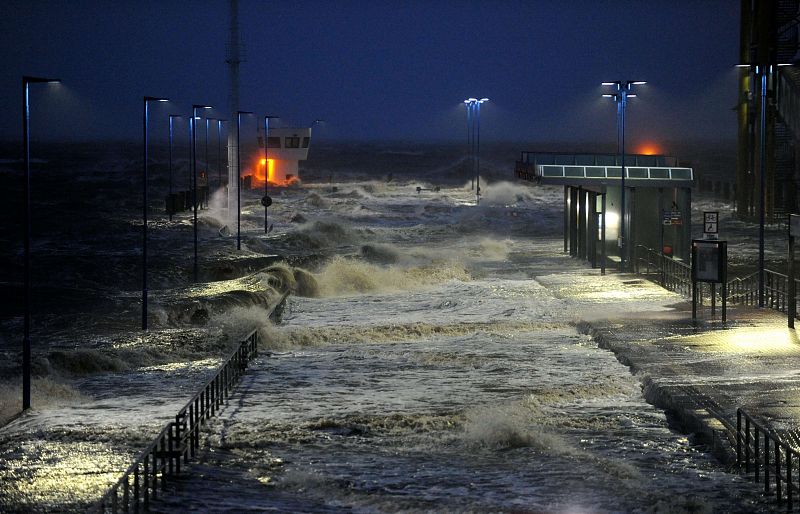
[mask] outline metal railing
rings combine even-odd
[[[665,288],[687,296],[691,296],[692,281],[691,276],[691,266],[683,262],[674,260],[651,248],[641,245],[636,245],[634,259],[634,272],[655,281]],[[764,306],[781,312],[788,313],[789,304],[788,285],[788,276],[765,268],[764,287]],[[740,304],[752,306],[758,306],[758,272],[742,277],[738,277],[727,282],[727,301],[732,304]],[[800,292],[800,279],[795,279],[796,291]],[[717,289],[717,295],[721,294],[721,290]],[[702,293],[699,302],[703,303]]]
[[[789,280],[787,275],[765,269],[764,286],[764,306],[781,312],[788,313],[789,296],[788,291]],[[729,281],[729,285],[736,283],[736,302],[749,305],[758,305],[758,279],[757,272],[737,280]],[[796,291],[800,291],[800,280],[795,279]]]
[[[565,178],[598,179],[620,178],[622,173],[621,166],[562,165],[536,165],[534,169],[536,176],[547,178]],[[639,167],[625,166],[625,175],[627,179],[685,181],[693,181],[693,172],[692,168],[674,167]]]
[[[800,490],[800,476],[793,478],[792,471],[800,466],[800,453],[792,447],[778,434],[768,429],[756,421],[741,408],[737,408],[736,447],[737,464],[741,470],[743,466],[745,474],[754,473],[754,480],[758,483],[763,479],[765,495],[770,493],[770,488],[774,485],[774,491],[779,505],[785,500],[789,511],[793,510],[795,494]]]
[[[634,271],[638,274],[644,275],[648,278],[654,280],[666,289],[677,292],[685,296],[691,296],[692,292],[691,266],[683,262],[671,258],[651,248],[641,245],[636,245],[634,253]]]
[[[179,474],[181,470],[181,463],[188,463],[195,455],[200,443],[200,428],[209,419],[215,415],[245,372],[249,362],[258,355],[258,334],[255,329],[243,339],[237,348],[223,363],[212,378],[189,401],[161,431],[154,441],[137,457],[120,478],[92,508],[92,512],[137,512],[149,510],[150,501],[164,491],[167,477]]]

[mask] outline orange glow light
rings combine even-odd
[[[259,165],[255,167],[255,180],[259,182],[263,183],[265,178],[265,173],[264,166],[267,161],[264,157],[259,160]],[[268,159],[268,174],[269,182],[274,183],[275,181],[275,163],[273,159]]]
[[[661,150],[656,144],[650,143],[645,143],[641,145],[638,150],[638,153],[642,155],[657,155],[661,154]]]

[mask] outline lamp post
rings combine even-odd
[[[262,201],[265,211],[264,226],[265,234],[269,233],[268,216],[268,209],[272,202],[272,201],[268,194],[269,164],[268,152],[269,140],[269,119],[278,118],[278,116],[266,115],[264,117],[264,144],[265,166],[265,173],[264,196]]]
[[[237,250],[241,250],[241,180],[240,135],[241,117],[243,114],[248,115],[252,115],[252,112],[244,111],[237,111],[236,134],[237,162],[237,183],[236,187],[237,191]]]
[[[33,83],[60,83],[60,79],[54,79],[26,76],[22,76],[23,100],[23,138],[25,169],[24,192],[24,304],[23,353],[23,388],[22,409],[27,410],[31,405],[31,346],[30,335],[31,313],[31,269],[30,250],[31,228],[31,181],[30,158],[30,118],[29,85]]]
[[[218,188],[222,188],[222,184],[221,163],[222,165],[221,156],[221,137],[222,123],[228,121],[224,119],[217,119],[217,128],[218,150]]]
[[[197,190],[197,172],[196,139],[196,120],[199,119],[197,115],[198,109],[211,109],[211,106],[194,104],[192,108],[191,133],[191,141],[192,181],[193,222],[193,234],[194,242],[193,247],[194,251],[193,262],[193,281],[198,282],[198,213]]]
[[[472,139],[473,127],[472,113],[473,101],[476,99],[470,98],[463,101],[465,105],[467,120],[467,144],[469,155],[469,160],[472,165],[474,172],[474,159]],[[471,177],[471,189],[474,190],[474,174]]]
[[[169,99],[145,96],[143,98],[143,235],[142,258],[142,330],[148,330],[148,307],[147,303],[148,299],[147,274],[147,228],[148,192],[147,184],[148,180],[148,136],[149,102],[167,102]]]
[[[626,174],[625,159],[625,111],[627,104],[627,99],[631,97],[637,97],[632,92],[632,86],[646,84],[646,81],[613,81],[611,82],[603,82],[602,85],[616,87],[616,92],[612,94],[603,94],[602,96],[608,98],[613,98],[617,105],[618,150],[621,156],[621,176],[620,185],[621,189],[620,208],[620,240],[619,244],[620,250],[620,273],[625,271],[626,252],[625,229],[626,214],[625,183]]]
[[[477,127],[476,134],[476,174],[476,204],[479,203],[481,194],[480,183],[480,108],[482,103],[489,101],[488,97],[475,101]]]
[[[173,202],[169,210],[169,220],[172,221],[174,207],[174,201],[172,197],[173,191],[173,121],[178,118],[182,118],[182,115],[169,114],[169,149],[168,153],[169,169],[169,194],[170,202]]]

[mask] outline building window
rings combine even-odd
[[[300,146],[300,138],[296,136],[287,136],[285,139],[285,148],[299,148]]]
[[[268,147],[271,148],[281,148],[281,138],[279,137],[269,137],[268,140]]]
[[[303,140],[302,144],[302,148],[308,148],[309,146],[310,141],[310,137],[304,137]]]

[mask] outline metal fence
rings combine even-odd
[[[639,274],[644,275],[648,278],[655,281],[665,288],[679,293],[685,296],[691,296],[692,292],[691,266],[671,258],[658,251],[641,245],[636,245],[634,255],[634,271]]]
[[[212,378],[189,401],[161,431],[155,439],[134,461],[123,475],[93,507],[90,511],[99,513],[136,512],[149,510],[150,501],[164,491],[167,478],[180,473],[182,463],[188,463],[195,455],[200,443],[200,429],[205,422],[215,415],[245,372],[249,362],[258,355],[258,334],[255,329],[243,339],[237,348],[223,363]]]
[[[793,478],[793,473],[800,465],[800,453],[788,444],[781,435],[768,429],[756,421],[741,408],[737,408],[736,445],[737,464],[748,475],[752,472],[757,483],[763,481],[765,494],[769,494],[772,486],[779,505],[786,501],[787,510],[793,510],[795,496],[800,490],[800,474]]]
[[[634,262],[634,272],[655,281],[665,288],[679,293],[687,297],[691,296],[692,281],[691,276],[691,265],[674,260],[658,251],[638,244],[635,249]],[[764,273],[764,306],[781,312],[788,313],[789,303],[788,287],[789,281],[788,276],[765,268]],[[754,306],[758,306],[758,272],[742,277],[737,277],[727,282],[727,302],[732,303]],[[795,279],[796,291],[800,292],[800,280]],[[704,304],[702,290],[699,298],[700,304]],[[721,288],[717,288],[716,294],[720,300]]]

